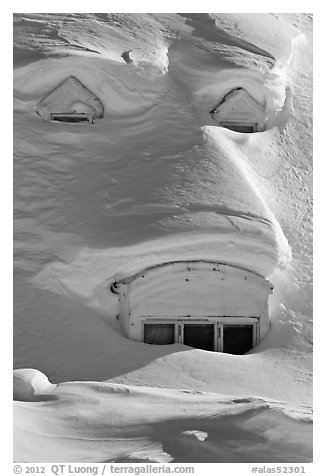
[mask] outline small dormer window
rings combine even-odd
[[[71,76],[63,81],[43,99],[37,105],[36,113],[46,121],[52,121],[72,123],[85,122],[93,123],[95,118],[102,118],[104,115],[104,107],[101,101],[85,86],[75,77]]]
[[[242,88],[236,88],[227,93],[222,99],[210,112],[212,119],[216,122],[218,126],[227,128],[234,131],[244,133],[250,133],[262,131],[265,129],[265,125],[267,118],[264,106],[254,99],[247,91]]]

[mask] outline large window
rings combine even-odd
[[[259,342],[260,330],[259,326],[260,322],[259,317],[219,317],[217,316],[205,319],[170,320],[165,322],[163,319],[149,319],[143,323],[143,342],[148,344],[161,345],[180,343],[198,349],[242,355],[250,350]]]

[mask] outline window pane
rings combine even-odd
[[[174,324],[144,324],[144,342],[150,344],[162,345],[169,344],[174,344],[175,340],[174,336],[175,332],[174,328]]]
[[[204,350],[214,351],[214,324],[184,324],[184,344],[188,346]]]
[[[253,325],[235,325],[223,324],[223,352],[232,354],[241,355],[247,352],[253,348]]]

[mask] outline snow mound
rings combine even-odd
[[[50,383],[46,375],[39,371],[34,369],[20,369],[14,370],[13,381],[13,397],[15,401],[24,401],[28,402],[37,401],[44,401],[51,398],[51,393],[56,387],[56,385]]]
[[[15,402],[15,461],[22,462],[101,462],[105,461],[124,462],[288,462],[311,462],[311,416],[308,407],[296,407],[296,414],[293,418],[293,408],[287,404],[254,397],[239,398],[211,393],[193,392],[145,387],[125,386],[101,382],[70,382],[53,386],[51,392],[56,400],[45,402]],[[29,370],[20,372],[28,379],[31,374]]]

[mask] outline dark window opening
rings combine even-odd
[[[55,121],[73,123],[84,122],[88,122],[93,123],[93,116],[89,114],[75,113],[51,113],[50,116],[50,120]]]
[[[214,324],[184,324],[184,344],[188,346],[204,350],[214,351]]]
[[[224,127],[237,132],[244,133],[253,133],[257,131],[257,125],[255,124],[246,124],[227,122],[221,122],[219,126]]]
[[[161,345],[167,345],[179,342],[190,347],[208,351],[215,351],[237,355],[243,355],[252,349],[257,342],[257,332],[259,333],[256,318],[254,323],[247,323],[235,322],[231,323],[225,322],[208,322],[204,323],[196,322],[176,321],[174,322],[144,323],[143,332],[143,342],[148,344]]]
[[[175,324],[144,324],[144,342],[148,344],[162,345],[171,344],[175,342]]]
[[[241,355],[247,352],[252,349],[253,345],[253,325],[241,325],[223,324],[223,352],[232,354]]]

